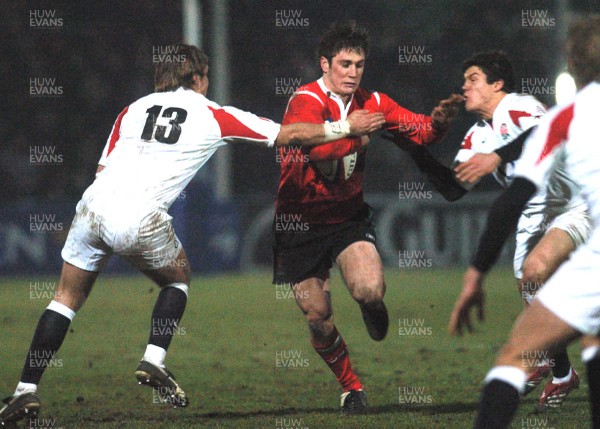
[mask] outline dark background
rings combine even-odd
[[[0,199],[3,203],[27,200],[77,200],[92,180],[96,164],[116,116],[127,105],[153,90],[152,48],[182,41],[181,3],[177,1],[137,1],[119,2],[81,1],[77,2],[2,2],[0,53],[2,60],[2,109],[0,123],[3,139],[0,149]],[[371,37],[371,54],[367,61],[362,87],[387,93],[401,105],[418,113],[429,113],[438,100],[460,90],[462,83],[461,62],[477,50],[504,49],[514,61],[518,88],[524,77],[548,78],[551,85],[564,65],[562,43],[569,20],[577,14],[594,11],[593,0],[563,1],[350,1],[338,2],[255,0],[229,1],[228,12],[230,18],[231,98],[229,104],[280,121],[288,98],[277,94],[276,79],[300,79],[303,85],[321,76],[314,50],[321,34],[336,19],[353,18],[369,30]],[[239,145],[233,148],[233,195],[274,194],[279,176],[274,151]],[[395,192],[399,182],[421,177],[406,157],[389,143],[374,136],[371,143],[366,182],[366,192]],[[465,132],[474,119],[463,112],[445,141],[432,149],[437,156],[449,163]],[[33,98],[29,93],[30,79],[39,77],[53,78],[64,90],[60,97]],[[60,165],[31,166],[28,155],[32,146],[51,146],[65,158]],[[399,65],[397,48],[401,45],[423,46],[433,60],[427,64]],[[54,10],[63,21],[61,28],[49,29],[31,28],[29,12],[38,9]],[[524,27],[521,22],[522,10],[545,10],[556,24],[550,27]],[[309,25],[293,28],[276,27],[275,20],[276,10],[299,11]],[[205,51],[214,59],[220,54],[210,50],[212,2],[202,1]],[[549,105],[555,104],[552,96],[540,96]],[[493,185],[488,181],[478,188],[485,189]]]

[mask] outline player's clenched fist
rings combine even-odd
[[[364,135],[380,129],[386,121],[384,114],[379,112],[371,113],[367,110],[362,109],[360,110],[356,110],[349,115],[347,119],[350,126],[351,135]]]
[[[447,127],[451,121],[453,119],[457,116],[459,109],[460,105],[464,102],[465,98],[461,95],[455,94],[451,94],[449,98],[440,101],[438,105],[433,109],[431,115],[433,123],[437,126],[443,128]]]

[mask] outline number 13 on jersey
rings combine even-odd
[[[187,111],[183,109],[175,107],[169,107],[163,110],[163,106],[155,105],[145,111],[148,115],[141,137],[144,141],[150,141],[154,137],[155,140],[161,143],[174,144],[178,141],[181,133],[181,128],[180,124],[184,123],[187,117]],[[159,116],[165,118],[169,118],[169,126],[161,125],[157,125],[156,122]]]

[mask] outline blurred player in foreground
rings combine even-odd
[[[339,266],[345,283],[353,299],[359,304],[368,332],[372,339],[380,342],[386,336],[389,322],[387,310],[383,302],[385,290],[382,262],[375,246],[376,239],[371,208],[363,201],[362,184],[365,166],[367,138],[349,138],[312,148],[302,148],[301,156],[293,156],[280,148],[281,173],[275,211],[274,283],[292,285],[297,304],[307,319],[312,346],[334,373],[342,388],[341,402],[342,414],[360,413],[366,411],[367,401],[363,385],[352,369],[346,344],[334,324],[330,288],[329,273],[334,261]],[[401,107],[386,94],[366,91],[360,85],[369,49],[367,32],[351,21],[333,25],[323,36],[318,47],[318,55],[323,75],[319,80],[300,87],[289,100],[282,124],[305,122],[320,124],[343,120],[357,108],[385,114],[387,126],[418,144],[426,145],[439,140],[445,133],[450,119],[457,114],[459,96],[441,102],[433,111],[431,117],[413,113]],[[292,219],[306,227],[291,228]]]
[[[470,308],[477,307],[479,318],[483,319],[483,294],[482,287],[485,274],[496,260],[507,237],[517,224],[521,212],[531,197],[546,186],[553,175],[556,161],[564,158],[569,174],[581,188],[581,194],[588,205],[593,227],[591,235],[552,276],[517,320],[509,339],[502,349],[494,367],[486,376],[475,428],[501,428],[508,427],[518,407],[520,394],[524,393],[529,367],[528,358],[559,350],[583,334],[591,336],[585,339],[581,358],[586,362],[591,404],[593,427],[600,428],[600,356],[599,352],[600,316],[600,286],[598,282],[600,262],[600,143],[597,131],[597,124],[600,112],[600,16],[596,15],[574,24],[570,29],[567,44],[569,70],[574,76],[579,91],[573,102],[553,109],[542,120],[538,128],[528,140],[515,172],[515,179],[506,192],[494,203],[472,264],[465,273],[463,290],[457,301],[450,323],[451,332],[460,332],[463,326],[470,327]]]
[[[404,142],[420,167],[426,159],[428,163],[423,169],[446,198],[452,201],[461,197],[483,176],[492,173],[498,182],[505,188],[512,182],[516,163],[521,154],[524,141],[546,112],[545,108],[534,96],[515,93],[513,67],[505,54],[497,50],[473,55],[463,63],[465,109],[480,116],[478,122],[469,129],[455,158],[455,172],[436,162],[423,148],[412,149]],[[564,163],[557,162],[550,184],[540,190],[525,208],[519,221],[514,259],[514,274],[523,299],[528,306],[536,292],[573,250],[587,239],[590,227],[587,207],[580,196],[574,181],[566,174]],[[538,402],[539,408],[560,406],[568,393],[579,386],[579,377],[572,367],[565,348],[556,352],[533,368],[524,394],[530,393],[552,370],[554,377],[546,385]]]
[[[358,112],[342,123],[326,124],[295,124],[281,127],[277,123],[231,107],[223,107],[205,98],[208,87],[208,57],[196,47],[182,44],[173,47],[178,59],[157,63],[155,73],[155,92],[138,100],[123,110],[116,121],[102,155],[96,180],[85,192],[78,205],[62,254],[64,262],[55,298],[41,316],[30,347],[20,381],[13,396],[6,399],[0,414],[1,425],[38,413],[40,406],[37,388],[45,369],[60,347],[68,331],[71,320],[84,303],[99,273],[113,254],[119,255],[139,269],[161,288],[151,318],[151,332],[146,351],[136,371],[137,381],[155,388],[165,401],[180,407],[187,406],[188,400],[184,392],[164,365],[166,353],[186,306],[190,281],[190,267],[184,250],[173,229],[172,219],[166,211],[196,173],[220,146],[233,141],[246,141],[265,146],[299,144],[313,145],[356,134],[372,132],[384,125],[383,115]]]

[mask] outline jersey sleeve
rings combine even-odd
[[[540,187],[545,183],[551,170],[557,152],[567,140],[569,133],[569,128],[573,117],[574,109],[574,105],[572,104],[553,111],[543,118],[540,124],[533,132],[525,144],[524,150],[519,162],[516,167],[515,176],[522,177],[529,180],[537,186]]]
[[[307,92],[294,95],[288,104],[283,121],[283,125],[302,122],[309,123],[321,124],[325,122],[324,113],[324,106],[320,99],[315,95]],[[341,159],[350,154],[357,152],[361,147],[361,139],[359,138],[345,138],[310,148],[308,153],[310,160],[315,161],[332,160]]]
[[[116,144],[120,137],[121,131],[121,126],[122,120],[128,110],[127,106],[118,116],[114,124],[108,139],[104,148],[101,155],[98,165],[106,166],[108,157],[116,145]]]
[[[433,126],[432,118],[427,115],[414,113],[400,106],[386,94],[374,92],[373,95],[378,100],[381,114],[382,112],[386,119],[386,126],[390,131],[397,132],[417,144],[428,145],[437,141],[443,137],[444,133]]]
[[[230,142],[239,141],[248,141],[272,147],[274,145],[280,130],[280,125],[268,119],[259,117],[251,113],[229,106],[222,107],[209,107],[221,130],[221,137],[225,140]]]

